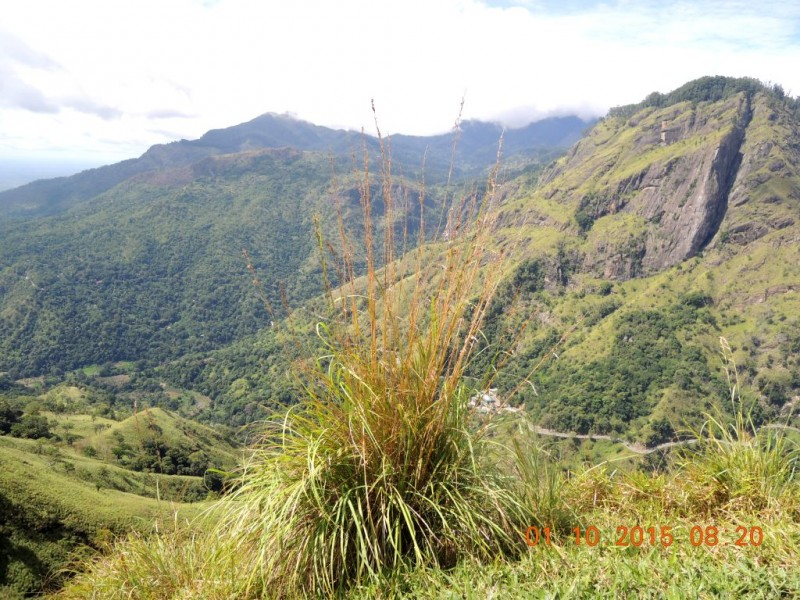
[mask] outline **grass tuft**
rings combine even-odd
[[[183,523],[176,519],[162,522],[155,533],[133,532],[109,545],[104,555],[92,562],[88,569],[85,564],[66,588],[55,597],[62,600],[95,599],[157,600],[193,598],[202,598],[210,600],[249,599],[262,597],[263,590],[252,586],[247,574],[253,569],[254,554],[246,551],[231,538],[217,536],[213,527],[201,519],[191,523]]]
[[[733,422],[727,421],[721,416],[707,416],[706,422],[694,436],[699,441],[695,446],[685,451],[676,465],[686,483],[675,499],[678,505],[697,513],[709,515],[718,513],[755,514],[765,516],[783,514],[800,514],[800,496],[797,489],[800,482],[800,446],[786,436],[785,431],[779,427],[757,427],[750,412],[746,411],[741,397],[737,370],[728,341],[721,337],[722,356],[729,383]]]
[[[422,566],[451,567],[464,557],[482,560],[520,552],[523,542],[520,533],[530,516],[511,479],[493,463],[485,427],[476,426],[470,406],[471,390],[463,378],[488,305],[499,283],[499,268],[487,277],[480,269],[490,257],[486,250],[493,222],[488,208],[493,196],[493,181],[483,199],[476,196],[452,204],[435,260],[423,257],[422,238],[415,251],[394,260],[394,228],[390,219],[383,229],[383,270],[379,269],[375,250],[369,163],[364,161],[361,187],[366,277],[357,278],[353,265],[358,262],[342,226],[340,252],[332,252],[334,265],[327,265],[327,245],[319,234],[324,274],[334,272],[345,282],[337,290],[326,280],[329,319],[316,327],[327,353],[303,372],[306,396],[268,421],[264,436],[244,470],[241,485],[227,501],[223,528],[256,550],[258,568],[250,576],[281,596],[334,593],[356,584],[379,581],[390,573]],[[381,174],[384,215],[393,215],[395,187],[391,181],[389,150],[382,142]],[[424,187],[419,200],[423,223]]]

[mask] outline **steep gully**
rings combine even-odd
[[[702,251],[713,239],[716,235],[728,210],[728,199],[736,181],[743,158],[742,149],[747,128],[752,120],[753,115],[752,98],[748,93],[744,101],[744,105],[737,124],[734,130],[728,138],[729,142],[721,144],[715,157],[712,169],[717,175],[717,182],[719,186],[718,199],[709,213],[704,227],[698,233],[698,241],[694,246],[692,255]],[[725,151],[729,143],[729,148]]]

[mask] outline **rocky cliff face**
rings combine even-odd
[[[575,243],[583,254],[582,270],[602,278],[627,279],[662,271],[700,253],[706,246],[724,243],[746,244],[795,223],[800,192],[800,135],[796,121],[776,98],[765,92],[742,92],[718,102],[683,102],[662,108],[648,107],[628,116],[607,117],[542,177],[541,202],[557,203],[570,209],[561,219],[561,230],[566,233],[577,229]]]
[[[637,197],[626,208],[654,224],[647,234],[642,264],[645,272],[657,271],[678,263],[696,254],[715,234],[726,212],[730,190],[742,157],[740,152],[746,129],[751,119],[750,99],[742,95],[736,98],[728,105],[720,107],[724,114],[734,112],[730,124],[715,135],[708,130],[709,122],[679,134],[686,138],[711,137],[712,141],[673,159],[665,165],[658,164],[651,166],[641,179]],[[671,143],[679,143],[679,139]]]
[[[774,100],[762,95],[755,100],[752,118],[746,130],[741,149],[742,159],[738,166],[729,196],[728,207],[713,243],[715,247],[728,242],[741,246],[745,246],[774,232],[778,232],[773,239],[773,244],[798,243],[798,233],[793,227],[800,218],[800,129],[797,120],[786,114]]]

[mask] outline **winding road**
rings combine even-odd
[[[691,444],[698,442],[697,438],[668,442],[651,447],[647,447],[640,444],[632,444],[622,439],[603,434],[581,434],[560,432],[534,425],[530,425],[531,429],[535,434],[560,438],[569,439],[605,440],[621,444],[627,449],[632,452],[641,455],[645,455],[676,446]],[[787,425],[777,424],[768,424],[761,428],[790,430],[800,433],[800,428]]]

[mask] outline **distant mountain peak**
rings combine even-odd
[[[286,113],[267,112],[246,122],[230,127],[210,130],[197,140],[183,140],[151,146],[141,157],[102,167],[57,180],[42,180],[0,193],[0,215],[11,215],[22,218],[57,213],[106,191],[132,177],[142,173],[190,166],[209,157],[270,148],[294,148],[298,150],[329,153],[335,156],[349,156],[353,150],[362,148],[364,139],[361,133],[319,126]],[[562,151],[578,140],[586,124],[575,116],[541,120],[524,128],[507,130],[504,143],[504,156],[527,154],[533,156],[542,151]],[[394,160],[412,170],[420,166],[425,154],[429,180],[436,179],[438,171],[450,167],[453,132],[434,136],[389,135]],[[456,173],[462,175],[477,174],[495,162],[498,141],[502,129],[500,125],[478,121],[464,121],[456,157]],[[373,136],[367,136],[367,143],[377,155],[379,143]]]

